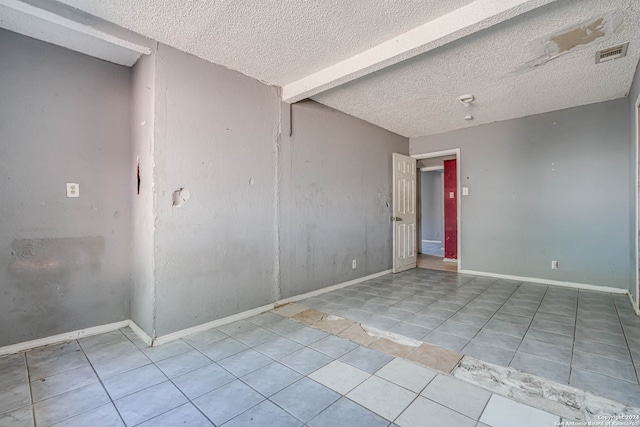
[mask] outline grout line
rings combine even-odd
[[[616,314],[621,327],[624,339],[627,346],[627,350],[629,354],[631,361],[631,365],[635,374],[636,379],[636,383],[640,383],[638,376],[638,373],[636,369],[633,357],[633,355],[630,350],[629,341],[627,338],[627,335],[621,321],[619,311],[618,313],[618,308],[616,303],[612,296],[611,295],[615,309]]]
[[[577,294],[576,303],[576,313],[574,317],[574,325],[572,345],[571,352],[571,357],[569,365],[569,373],[568,377],[567,382],[570,386],[571,378],[573,373],[574,365],[573,361],[575,353],[576,336],[578,323],[578,316],[581,290],[578,290]]]
[[[509,362],[508,366],[510,366],[518,352],[518,351],[527,335],[530,329],[533,322],[533,320],[538,313],[541,306],[545,299],[550,288],[550,287],[548,284],[543,295],[538,304],[535,312],[531,320],[528,325],[524,335],[523,335],[521,340],[516,349],[510,361]]]
[[[112,405],[115,409],[122,422],[125,426],[127,425],[121,413],[104,384],[103,380],[101,379],[87,354],[84,349],[80,344],[78,340],[74,340],[78,342],[78,345],[81,350],[83,354],[87,360],[100,384]],[[127,336],[120,331],[125,337]],[[77,414],[73,416],[81,415],[82,414]],[[90,409],[95,410],[96,408]],[[69,417],[68,419],[73,417]]]
[[[30,400],[31,411],[32,415],[33,425],[35,427],[37,427],[36,421],[35,410],[35,405],[33,397],[33,393],[31,385],[31,375],[29,367],[29,365],[27,357],[27,351],[23,351],[23,355],[25,363],[25,367],[27,371],[27,379],[29,388]]]

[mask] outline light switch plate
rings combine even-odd
[[[462,190],[462,195],[465,196],[469,194],[469,188],[467,187],[463,187]]]
[[[66,186],[67,198],[76,198],[80,197],[79,192],[79,184],[77,183],[66,183]]]

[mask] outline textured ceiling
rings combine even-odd
[[[636,0],[560,0],[403,62],[317,95],[312,99],[408,137],[445,132],[450,130],[623,97],[628,91],[640,54],[640,2]],[[278,0],[257,1],[111,0],[59,0],[64,3],[151,38],[273,85],[283,86],[328,67],[463,6],[470,4],[472,0],[361,0],[357,2],[330,0],[284,1]],[[541,55],[541,48],[533,43],[539,38],[548,39],[558,32],[588,20],[611,15],[615,10],[622,19],[616,31],[556,58],[534,67]],[[595,50],[630,41],[627,57],[598,65],[594,64]],[[476,101],[466,110],[456,99],[467,92],[475,95]],[[473,114],[474,121],[463,120],[465,114]]]
[[[291,1],[273,0],[225,0],[221,1],[147,0],[59,0],[62,2],[156,40],[215,63],[223,65],[270,84],[281,86],[347,58],[466,4],[473,0],[366,0],[350,1],[328,0],[295,0]]]
[[[628,93],[640,54],[640,3],[635,0],[614,1],[594,0],[560,1],[426,54],[313,97],[317,101],[409,137],[440,133],[460,128],[514,118],[623,97]],[[531,42],[535,39],[616,9],[622,10],[623,21],[615,34],[605,41],[592,43],[536,67],[529,64],[539,56],[531,49]],[[627,57],[595,65],[595,51],[626,41],[630,41]],[[477,98],[468,109],[458,101],[459,95],[471,93]],[[464,121],[465,114],[472,114],[474,121]]]

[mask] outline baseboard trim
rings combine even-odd
[[[186,336],[205,331],[210,329],[258,315],[271,310],[277,307],[340,289],[385,275],[390,274],[393,270],[387,270],[373,274],[338,284],[326,287],[303,294],[279,300],[275,302],[259,307],[223,318],[161,336],[157,337],[153,340],[153,346],[164,344]]]
[[[266,305],[219,319],[192,327],[177,331],[172,333],[157,337],[153,341],[153,346],[164,344],[186,336],[201,332],[230,323],[248,318],[268,311],[274,308],[274,303]]]
[[[458,260],[457,259],[443,258],[444,263],[445,262],[452,263],[458,263]]]
[[[48,337],[0,347],[0,356],[16,353],[47,345],[55,344],[85,337],[113,331],[129,326],[137,336],[149,346],[157,346],[190,335],[260,314],[279,306],[316,296],[389,274],[393,271],[391,269],[352,280],[281,300],[259,307],[189,328],[174,332],[160,337],[152,338],[132,320],[126,320],[56,335]]]
[[[634,309],[635,314],[638,316],[640,316],[640,309],[637,304],[632,295],[631,292],[628,292],[628,296],[633,309]]]
[[[337,290],[379,277],[393,273],[392,272],[392,268],[378,273],[376,273],[349,281],[334,285],[326,287],[313,291],[277,301],[275,304],[277,306],[283,305],[294,302],[304,299],[320,295]]]
[[[129,320],[126,320],[88,328],[65,333],[38,339],[0,347],[0,356],[17,353],[23,351],[39,347],[68,341],[81,338],[100,334],[120,329],[129,326],[130,322]]]
[[[133,331],[143,342],[149,346],[153,346],[153,339],[140,327],[132,320],[128,320],[128,325]]]
[[[524,281],[528,282],[552,285],[579,289],[603,292],[618,294],[627,294],[629,293],[627,289],[623,289],[604,286],[586,284],[580,283],[560,281],[555,280],[518,276],[493,273],[468,270],[461,270],[459,273],[502,279]]]
[[[442,243],[442,241],[430,240],[422,240],[423,243]]]

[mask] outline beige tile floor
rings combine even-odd
[[[451,262],[445,262],[442,257],[440,257],[424,254],[418,254],[417,261],[417,267],[422,268],[443,271],[457,272],[457,263]]]

